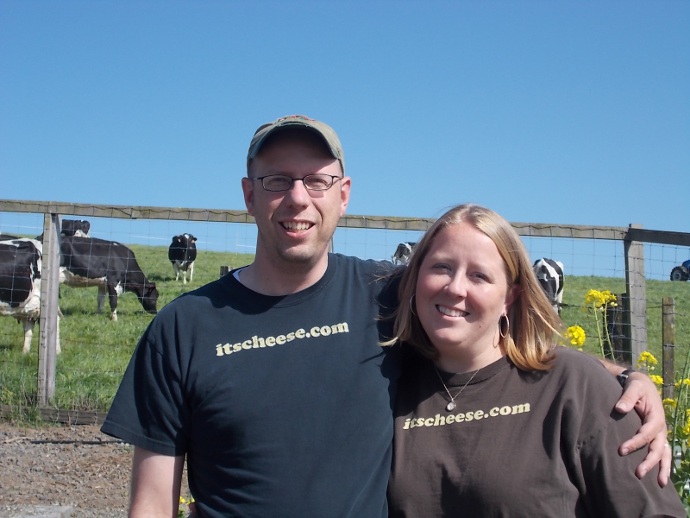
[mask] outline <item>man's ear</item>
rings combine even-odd
[[[349,202],[350,197],[351,181],[350,177],[344,176],[340,182],[340,186],[341,206],[340,214],[341,218],[345,213]]]
[[[253,182],[247,177],[241,179],[244,199],[247,210],[250,215],[254,216],[253,210],[254,196]]]

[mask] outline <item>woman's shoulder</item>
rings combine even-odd
[[[618,385],[614,376],[610,374],[602,362],[597,357],[568,347],[559,346],[554,350],[553,374],[567,380],[571,380],[580,384],[583,388],[587,386],[594,389],[605,388],[616,388]]]

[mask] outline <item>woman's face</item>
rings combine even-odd
[[[498,323],[502,314],[506,314],[513,299],[512,290],[508,286],[505,264],[492,240],[468,223],[458,223],[439,232],[432,242],[430,250],[422,262],[417,281],[415,310],[427,334],[440,355],[439,365],[446,370],[458,372],[480,367],[492,362],[503,354],[498,347],[499,338]]]

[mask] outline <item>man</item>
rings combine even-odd
[[[349,202],[351,179],[344,175],[344,156],[337,134],[326,124],[301,116],[289,116],[259,127],[251,142],[242,187],[248,212],[255,217],[258,232],[255,262],[174,301],[160,311],[140,340],[102,430],[134,445],[130,517],[173,516],[176,512],[185,457],[187,461],[189,482],[199,516],[387,517],[386,490],[392,451],[392,403],[398,371],[398,349],[379,347],[379,302],[389,264],[328,253],[331,237]],[[631,382],[623,405],[629,411],[643,387],[657,400],[647,399],[654,406],[649,423],[624,447],[636,448],[664,434],[663,413],[652,383]],[[657,445],[641,470],[648,471],[661,458]]]

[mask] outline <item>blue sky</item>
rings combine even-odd
[[[470,201],[493,207],[511,221],[616,226],[638,223],[647,229],[689,231],[690,135],[690,2],[685,0],[633,1],[256,1],[64,1],[2,0],[0,8],[0,198],[95,203],[229,209],[244,209],[240,186],[249,139],[258,125],[286,114],[302,113],[328,122],[338,131],[345,149],[347,172],[354,180],[349,214],[436,217],[453,204]]]

